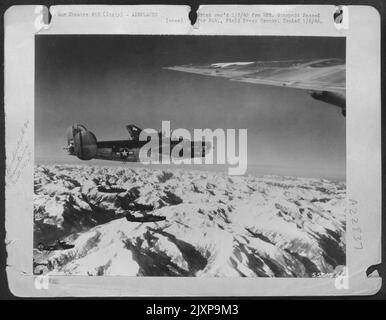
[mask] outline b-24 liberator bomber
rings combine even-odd
[[[66,149],[69,155],[76,156],[82,160],[98,159],[128,162],[140,162],[140,149],[150,141],[148,140],[141,140],[140,137],[142,130],[133,124],[125,126],[129,134],[129,138],[124,140],[102,141],[98,141],[95,135],[84,126],[79,124],[74,124],[67,129],[67,145]],[[170,135],[168,136],[161,132],[157,132],[159,144],[155,151],[161,156],[166,153],[172,158],[172,152],[174,147],[181,143],[184,143],[184,151],[181,149],[177,156],[184,158],[189,157],[191,158],[204,157],[211,147],[209,142],[201,141],[188,141],[181,138],[177,139],[173,139]],[[187,148],[189,152],[185,154]]]

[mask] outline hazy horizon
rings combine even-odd
[[[209,165],[210,164],[194,165],[154,164],[148,165],[137,162],[127,162],[111,161],[92,159],[93,160],[86,161],[76,160],[72,162],[68,161],[59,162],[45,161],[46,160],[35,161],[35,165],[40,165],[44,166],[48,165],[53,166],[57,165],[66,166],[86,166],[107,167],[126,168],[124,169],[137,168],[145,168],[155,170],[190,170],[207,172],[207,171],[227,173],[227,171],[230,166],[226,165],[215,165],[217,164]],[[249,165],[245,175],[250,175],[258,177],[267,175],[295,177],[299,178],[322,179],[326,179],[332,181],[345,181],[345,177],[322,175],[316,170],[313,172],[310,170],[307,175],[302,175],[303,172],[295,168],[282,167],[265,165]]]

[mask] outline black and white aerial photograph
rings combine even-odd
[[[43,35],[35,35],[34,210],[33,271],[35,275],[71,276],[206,277],[247,277],[308,278],[337,277],[344,272],[346,262],[346,37],[264,36]]]

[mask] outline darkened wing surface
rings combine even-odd
[[[210,76],[229,78],[229,80],[243,82],[278,86],[319,91],[327,91],[345,93],[345,62],[340,59],[325,59],[321,60],[298,60],[276,61],[235,62],[225,63],[218,63],[203,65],[184,65],[165,68],[172,70],[200,74]]]

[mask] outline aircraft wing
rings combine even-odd
[[[232,81],[246,82],[248,83],[269,85],[294,88],[303,89],[314,91],[325,91],[345,94],[345,62],[340,59],[323,59],[321,60],[302,60],[268,61],[237,62],[223,63],[217,63],[202,65],[186,65],[167,67],[166,69],[184,72],[194,73],[208,76],[221,77],[227,78]]]

